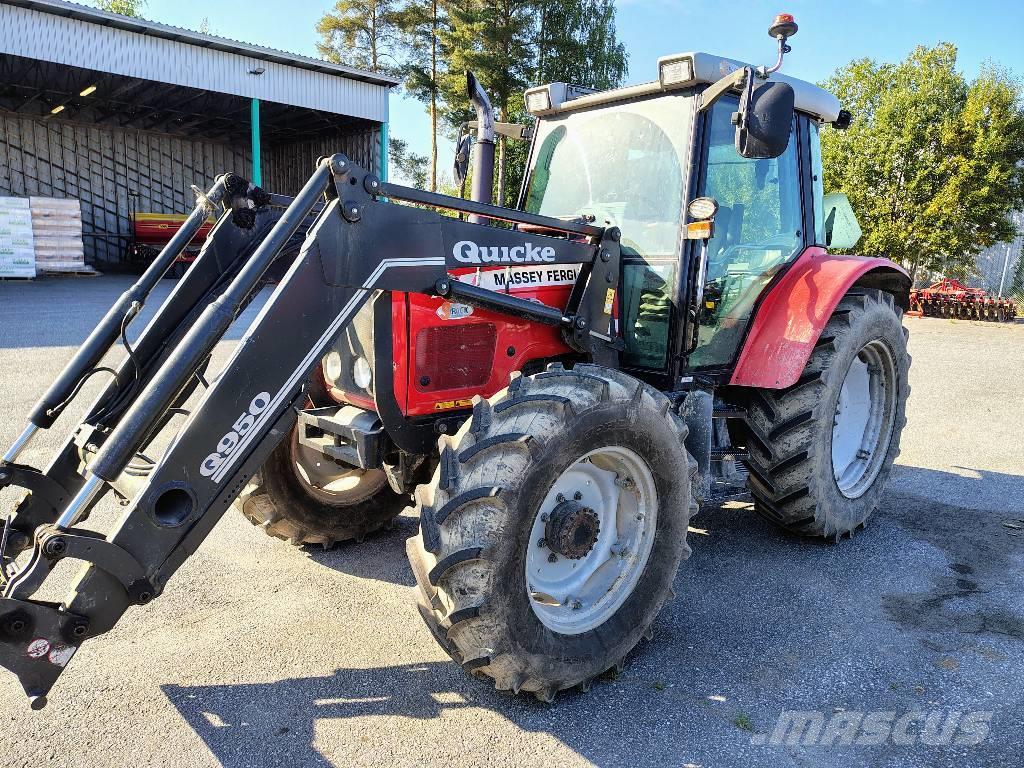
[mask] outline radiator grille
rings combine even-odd
[[[424,328],[417,333],[415,348],[415,382],[417,389],[424,392],[482,386],[489,380],[494,360],[496,337],[496,327],[490,323],[470,323]]]

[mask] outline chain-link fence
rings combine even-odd
[[[1007,243],[997,244],[981,252],[976,258],[974,274],[962,276],[970,286],[985,289],[990,295],[1010,298],[1018,304],[1018,317],[1022,314],[1021,308],[1024,304],[1024,259],[1021,254],[1024,249],[1024,212],[1018,212],[1012,215],[1019,234],[1015,239]]]
[[[1024,322],[1024,211],[1018,211],[1011,216],[1019,234],[1013,240],[991,246],[978,254],[973,263],[930,274],[919,270],[915,283],[915,288],[922,289],[945,278],[951,278],[966,286],[984,291],[988,297],[1012,301],[1016,306],[1015,315],[1019,322]],[[943,317],[947,310],[955,316],[971,317],[979,313],[971,314],[977,300],[971,300],[966,309],[959,304],[940,312]],[[929,307],[925,306],[925,313],[929,315]],[[938,313],[941,308],[931,307]]]

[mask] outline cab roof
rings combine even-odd
[[[530,109],[531,113],[537,115],[555,114],[628,99],[700,84],[712,84],[739,68],[752,65],[733,59],[703,52],[685,52],[659,58],[659,79],[649,82],[601,92],[593,92],[560,83],[530,89],[526,92],[529,106],[529,94],[548,89],[549,96],[549,109]],[[770,75],[769,80],[787,82],[794,90],[796,109],[826,122],[838,120],[841,105],[835,95],[809,82],[776,72]],[[691,77],[680,79],[665,85],[662,71],[666,65],[683,64],[689,61]]]

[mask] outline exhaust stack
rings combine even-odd
[[[467,71],[467,88],[469,97],[475,109],[477,117],[477,125],[476,152],[474,156],[471,201],[490,204],[493,198],[494,163],[495,157],[495,131],[493,109],[486,93],[473,73]],[[475,223],[483,223],[483,218],[474,215],[469,218]]]

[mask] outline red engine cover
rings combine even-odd
[[[473,395],[490,396],[508,385],[510,373],[521,369],[531,360],[554,357],[570,351],[556,328],[419,294],[396,294],[393,302],[396,397],[408,415],[423,415],[467,407]],[[518,297],[537,301],[550,306],[565,307],[578,268],[562,265],[472,270],[454,270],[452,274],[458,279],[507,292]],[[400,385],[397,377],[403,368],[408,378]]]

